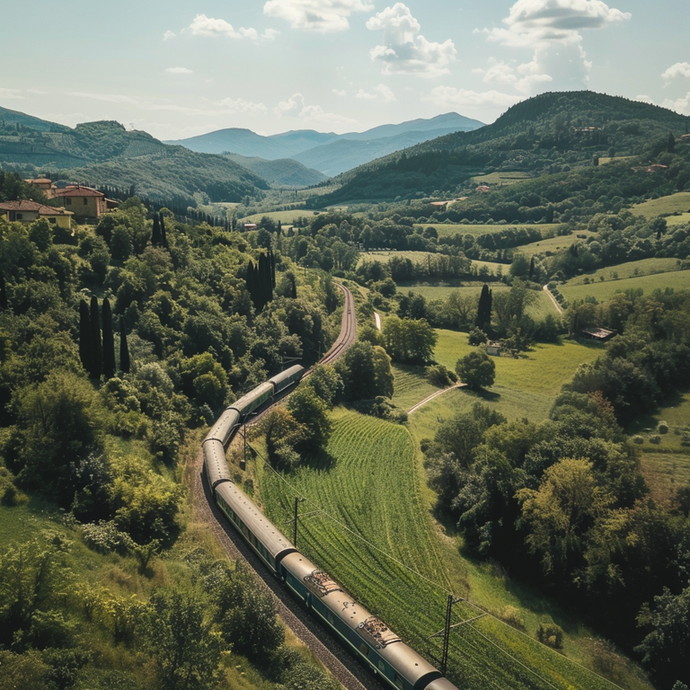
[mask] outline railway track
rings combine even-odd
[[[352,657],[343,648],[340,643],[296,602],[247,546],[237,532],[227,522],[216,506],[207,484],[203,478],[203,453],[199,451],[192,466],[191,487],[195,520],[207,525],[228,558],[246,563],[253,571],[258,585],[271,594],[277,606],[281,619],[347,690],[384,690],[383,686],[375,679]],[[354,301],[351,291],[343,285],[336,285],[344,294],[343,314],[340,333],[334,344],[322,358],[319,364],[330,364],[339,358],[356,340],[356,319]],[[252,420],[255,424],[267,410]]]

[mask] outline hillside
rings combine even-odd
[[[192,204],[194,192],[204,192],[213,201],[240,201],[245,195],[256,196],[270,186],[266,180],[225,157],[200,154],[181,147],[169,147],[143,131],[127,131],[117,122],[105,121],[79,124],[73,129],[56,125],[49,129],[44,121],[25,116],[18,131],[14,112],[0,108],[0,166],[30,175],[49,172],[54,179],[62,178],[101,185],[129,188],[133,185],[138,194],[163,201],[173,198],[183,199]]]
[[[401,149],[454,132],[472,130],[482,126],[481,122],[453,113],[448,113],[429,119],[417,119],[393,125],[382,125],[363,132],[353,132],[341,135],[304,130],[293,131],[271,136],[261,136],[247,129],[229,128],[190,138],[166,143],[182,145],[194,151],[209,153],[230,153],[273,160],[284,158],[292,158],[329,176],[335,175]]]
[[[341,188],[331,194],[312,200],[312,206],[317,207],[357,200],[391,199],[400,196],[408,198],[451,195],[463,189],[471,177],[479,172],[502,171],[525,171],[535,176],[548,172],[566,171],[575,166],[590,165],[593,157],[639,155],[654,141],[668,138],[670,131],[678,137],[688,132],[690,118],[657,106],[592,92],[583,91],[545,94],[524,101],[512,107],[492,124],[470,132],[459,132],[425,142],[360,167],[340,176]]]
[[[248,157],[237,154],[224,154],[227,158],[252,171],[274,185],[290,187],[306,187],[318,184],[327,179],[326,175],[295,160],[287,158],[272,160],[268,160],[258,157]]]

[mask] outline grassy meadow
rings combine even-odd
[[[596,234],[586,230],[582,230],[575,233],[567,235],[548,237],[543,240],[524,245],[519,248],[519,252],[529,257],[540,254],[547,256],[555,255],[560,249],[566,249],[577,242],[581,241],[585,238]]]
[[[476,176],[470,179],[472,182],[478,185],[498,186],[496,187],[511,185],[523,181],[532,177],[528,172],[513,171],[511,172],[495,172],[483,175]]]
[[[582,284],[573,284],[569,281],[559,287],[560,291],[569,302],[588,297],[594,297],[600,302],[608,299],[618,292],[641,289],[644,294],[648,295],[657,289],[671,288],[675,290],[690,289],[690,270],[675,270],[670,272],[634,276],[629,278],[613,280],[596,281],[588,285]],[[604,269],[604,274],[616,271],[618,267]]]
[[[690,192],[678,192],[678,193],[663,197],[648,200],[640,204],[633,206],[631,210],[634,214],[643,216],[649,219],[662,215],[665,216],[677,213],[688,215],[690,218]]]
[[[440,639],[428,640],[429,636],[441,629],[448,591],[466,598],[453,608],[453,623],[483,616],[456,629],[451,638],[449,675],[460,687],[506,689],[606,690],[615,686],[574,662],[592,664],[595,657],[588,652],[592,634],[527,588],[517,587],[491,565],[470,563],[460,556],[458,537],[443,535],[429,514],[430,500],[414,438],[405,427],[339,408],[332,413],[333,431],[326,456],[317,466],[302,467],[284,479],[259,462],[257,467],[262,499],[269,517],[284,529],[289,529],[295,496],[307,499],[300,507],[298,547],[422,653],[440,654]],[[538,643],[534,636],[538,623],[556,621],[568,632],[564,655]],[[649,688],[626,671],[624,659],[614,661],[614,674],[624,679],[628,688]],[[516,608],[523,619],[523,629],[515,629],[500,619],[508,605]],[[435,400],[456,396],[456,390]]]
[[[441,237],[459,234],[463,235],[468,234],[475,236],[496,232],[501,232],[512,227],[521,227],[521,225],[514,226],[506,224],[466,224],[436,223],[430,222],[414,225],[422,228],[433,227],[437,230],[438,236]],[[558,223],[532,225],[529,227],[537,227],[541,232],[543,237],[549,237],[557,233]]]
[[[681,261],[674,258],[649,258],[636,261],[626,262],[613,266],[602,268],[590,273],[570,278],[565,285],[570,286],[576,286],[615,280],[672,272],[680,269]]]

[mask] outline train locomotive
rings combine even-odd
[[[372,614],[300,552],[233,482],[225,456],[225,449],[238,428],[251,413],[300,380],[305,368],[298,365],[284,371],[260,385],[226,408],[211,428],[203,442],[204,471],[218,507],[268,568],[293,594],[315,616],[353,653],[376,675],[394,690],[457,690],[456,686],[442,676],[441,672],[406,644],[378,618]]]

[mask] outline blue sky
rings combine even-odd
[[[122,0],[116,3],[33,0],[29,2],[2,2],[0,15],[0,105],[71,126],[81,122],[108,118],[163,139],[181,138],[227,127],[245,127],[266,135],[296,129],[345,132],[453,111],[490,123],[515,102],[544,91],[587,89],[653,102],[690,115],[690,42],[688,38],[689,0],[486,0],[409,0],[399,3],[370,0]]]

